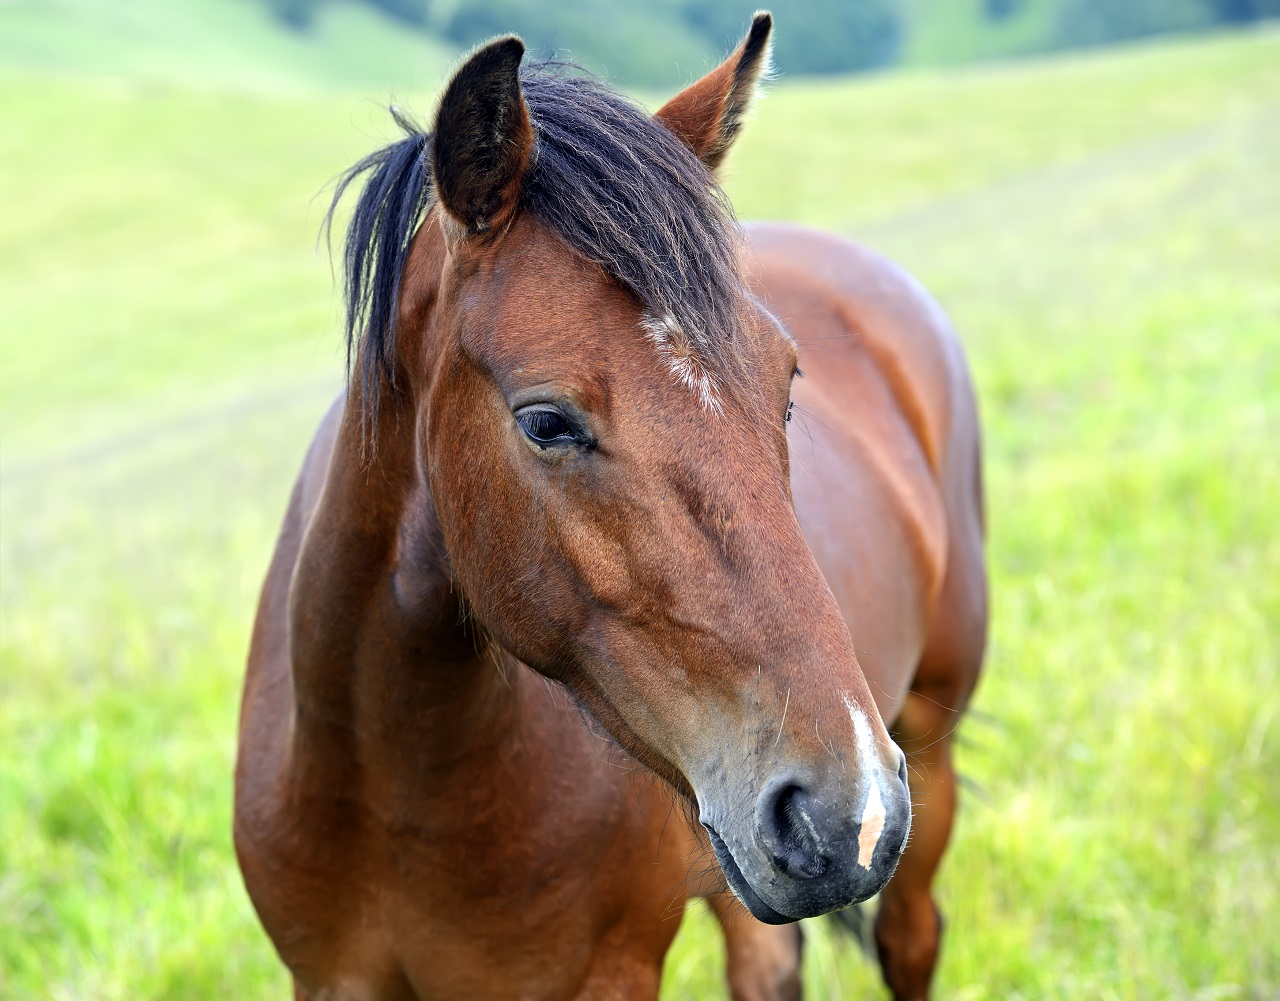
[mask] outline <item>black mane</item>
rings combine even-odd
[[[737,260],[737,223],[717,182],[687,146],[641,108],[594,79],[565,71],[563,64],[539,63],[521,69],[521,83],[536,135],[535,159],[522,188],[521,207],[631,291],[652,315],[673,318],[706,366],[723,371],[732,365],[730,346],[738,330],[737,302],[742,286]],[[326,219],[327,228],[347,188],[362,175],[369,174],[349,222],[343,257],[348,370],[364,391],[364,416],[371,423],[377,411],[381,376],[392,374],[400,282],[411,238],[433,198],[430,162],[432,136],[393,108],[392,115],[407,137],[367,156],[340,176]]]

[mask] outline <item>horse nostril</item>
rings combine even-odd
[[[794,784],[785,784],[763,793],[757,808],[759,827],[765,847],[779,871],[796,878],[817,878],[827,871],[829,860],[822,848],[812,814],[811,799],[802,787]]]
[[[900,751],[900,761],[897,772],[898,777],[902,784],[909,789],[906,755]]]

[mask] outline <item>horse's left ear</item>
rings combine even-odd
[[[762,11],[755,14],[747,36],[735,51],[718,67],[668,101],[656,114],[657,119],[688,144],[709,169],[716,170],[724,160],[740,128],[759,81],[768,72],[772,15]]]
[[[504,223],[516,209],[524,176],[531,158],[535,138],[519,82],[519,69],[525,47],[518,37],[508,36],[489,42],[472,53],[447,84],[436,115],[432,153],[432,173],[439,201],[454,219],[462,223],[469,234],[480,234]]]

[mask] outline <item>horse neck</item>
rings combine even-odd
[[[360,741],[362,758],[371,754],[369,744],[393,751],[403,769],[415,758],[426,768],[500,740],[513,721],[518,686],[501,670],[503,654],[490,646],[469,623],[449,569],[445,545],[415,443],[416,410],[413,400],[384,386],[382,414],[374,431],[377,449],[369,456],[356,405],[348,406],[341,417],[322,490],[299,553],[289,603],[291,661],[299,724],[317,726],[327,740]]]

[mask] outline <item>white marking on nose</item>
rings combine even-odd
[[[886,813],[879,787],[878,777],[880,765],[875,753],[875,741],[871,727],[866,715],[846,693],[841,697],[849,713],[855,732],[860,768],[869,787],[860,822],[858,865],[869,870],[877,844],[883,831]]]
[[[860,824],[858,865],[869,870],[873,858],[874,852],[884,828],[885,812],[877,781],[872,780]]]

